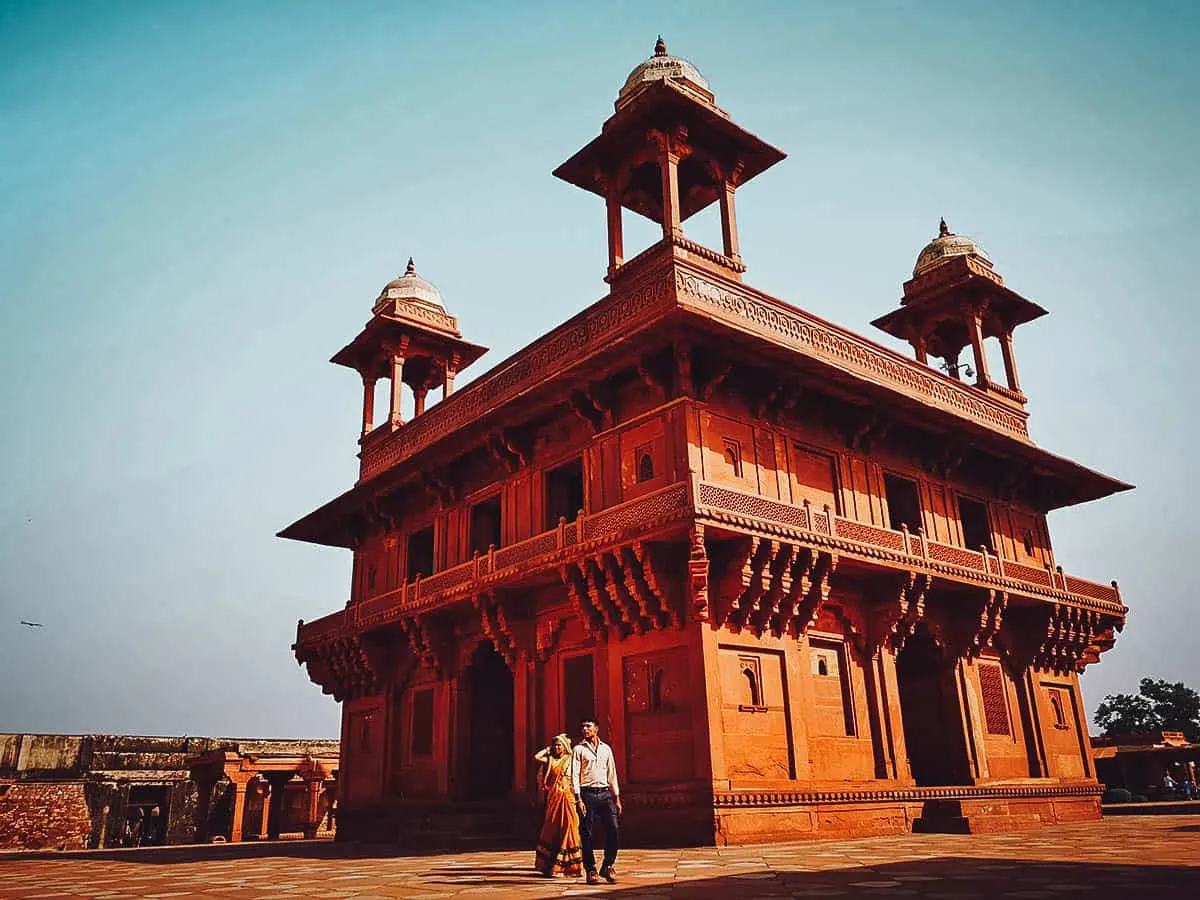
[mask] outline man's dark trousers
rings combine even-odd
[[[619,846],[618,817],[615,800],[609,788],[593,788],[583,787],[580,792],[585,808],[585,812],[581,820],[581,832],[584,869],[588,872],[596,872],[594,848],[594,831],[598,819],[604,826],[604,852],[602,870],[606,870],[614,865]]]

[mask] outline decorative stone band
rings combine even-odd
[[[808,505],[796,506],[701,481],[696,504],[696,516],[715,524],[724,524],[748,531],[790,538],[871,559],[900,563],[906,570],[931,572],[1024,594],[1043,597],[1124,619],[1127,612],[1115,585],[1106,586],[1055,571],[1011,562],[990,554],[942,544],[904,531],[895,531],[832,515],[828,509],[819,512]]]
[[[955,800],[1075,797],[1098,797],[1104,789],[1101,785],[1093,783],[1070,785],[1016,785],[894,788],[833,791],[741,791],[719,792],[714,795],[714,807],[719,809],[787,807],[805,805],[871,803],[883,801],[900,802],[922,802],[930,800]]]
[[[718,285],[695,274],[677,270],[676,291],[680,305],[689,306],[784,347],[801,352],[875,384],[1023,440],[1028,440],[1027,415],[967,385],[962,384],[855,334],[749,288]]]

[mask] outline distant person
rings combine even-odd
[[[548,878],[558,875],[577,878],[582,874],[582,860],[580,842],[580,826],[572,780],[572,756],[570,738],[565,734],[560,734],[553,739],[550,746],[538,752],[533,758],[545,768],[540,769],[540,784],[545,793],[545,815],[536,850],[535,868]]]
[[[601,878],[610,883],[617,883],[615,862],[619,846],[619,815],[623,812],[614,758],[611,747],[599,739],[596,721],[586,718],[581,724],[583,740],[573,749],[572,786],[580,816],[584,867],[588,884],[598,884]],[[601,821],[605,830],[603,863],[597,876],[594,848],[594,835],[597,818]]]

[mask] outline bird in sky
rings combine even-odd
[[[42,623],[26,621],[21,619],[20,624],[24,626],[39,628],[44,627]]]

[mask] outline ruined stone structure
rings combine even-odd
[[[332,835],[330,808],[336,800],[337,741],[284,741],[158,736],[4,734],[0,736],[0,849],[83,849],[189,843],[287,835],[310,837]]]
[[[735,215],[736,190],[785,156],[731,121],[693,65],[669,55],[663,44],[629,76],[601,133],[553,173],[605,200],[608,226],[607,295],[454,394],[453,376],[481,355],[414,267],[385,287],[364,330],[332,360],[357,371],[364,385],[360,478],[352,489],[284,530],[281,536],[353,550],[353,582],[346,608],[298,627],[294,651],[313,681],[343,704],[341,837],[409,840],[441,809],[526,809],[537,804],[529,756],[552,736],[594,713],[622,772],[626,810],[621,826],[631,841],[720,843],[917,829],[1000,829],[1099,816],[1099,787],[1092,768],[1077,673],[1112,644],[1126,614],[1117,587],[1067,575],[1056,565],[1044,514],[1130,487],[1037,447],[1030,438],[1012,331],[1046,311],[1009,288],[980,247],[946,228],[921,252],[899,308],[874,323],[913,346],[913,360],[746,285]],[[621,232],[624,209],[661,223],[662,240],[627,257]],[[683,222],[716,202],[723,246],[711,249],[684,236]],[[388,420],[375,426],[375,386],[390,384]],[[1001,381],[987,367],[986,341],[999,342],[1005,371]],[[415,417],[403,421],[402,386],[412,389]],[[441,386],[442,400],[426,409],[427,390]]]

